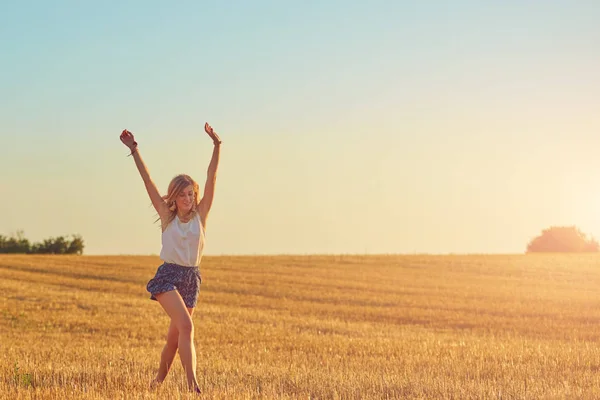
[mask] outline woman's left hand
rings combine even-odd
[[[207,123],[206,122],[204,128],[206,133],[210,136],[213,141],[214,144],[216,145],[221,144],[221,141],[219,137],[216,132],[214,132],[213,128]]]

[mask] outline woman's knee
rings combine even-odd
[[[188,316],[188,318],[183,318],[179,321],[177,323],[177,330],[179,331],[180,335],[181,333],[186,334],[190,334],[192,333],[194,328],[193,325],[192,319]]]

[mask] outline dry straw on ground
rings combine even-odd
[[[441,256],[339,256],[205,257],[202,264],[203,282],[199,305],[194,315],[199,381],[206,399],[600,399],[600,255]],[[157,257],[42,256],[0,255],[0,399],[167,399],[188,398],[178,358],[164,385],[154,392],[148,388],[157,366],[169,320],[157,302],[150,301],[144,287],[160,263]]]

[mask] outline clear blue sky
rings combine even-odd
[[[600,1],[506,1],[484,2],[464,1],[451,2],[353,1],[141,2],[17,1],[0,4],[0,235],[22,230],[31,241],[78,232],[86,239],[86,254],[159,254],[160,230],[137,170],[118,137],[123,128],[133,131],[153,178],[163,192],[174,175],[184,171],[204,183],[212,144],[201,128],[207,120],[224,139],[214,206],[209,219],[206,254],[472,252],[523,252],[528,240],[550,225],[576,225],[586,232],[600,237],[600,27]]]

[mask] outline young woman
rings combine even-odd
[[[207,217],[213,201],[217,169],[219,161],[221,140],[207,122],[204,128],[214,143],[213,154],[208,168],[203,197],[199,199],[199,185],[187,175],[179,175],[173,178],[168,187],[167,195],[162,196],[150,177],[132,133],[126,130],[121,133],[120,139],[129,148],[152,203],[158,214],[162,230],[162,246],[160,257],[164,263],[159,267],[155,275],[147,284],[147,289],[151,294],[150,298],[159,302],[171,320],[166,343],[162,351],[157,374],[152,383],[153,388],[165,379],[178,350],[189,388],[198,393],[200,392],[196,376],[196,354],[193,340],[194,328],[191,316],[196,305],[201,281],[199,266],[203,251]]]

